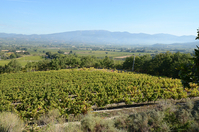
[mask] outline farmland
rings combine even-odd
[[[24,67],[27,63],[28,62],[34,62],[32,61],[36,62],[44,59],[41,58],[41,56],[35,56],[29,55],[25,55],[19,58],[17,58],[17,59],[22,66]],[[4,66],[4,65],[9,63],[10,61],[10,59],[6,60],[0,60],[0,66]]]
[[[81,50],[75,50],[72,52],[80,56],[86,56],[91,55],[89,56],[94,56],[101,59],[105,57],[106,56],[113,58],[115,60],[125,61],[124,60],[125,58],[130,56],[134,55],[134,54],[138,56],[141,55],[146,54],[148,53],[136,53],[120,52],[116,52],[110,51],[112,52],[100,51],[91,51],[85,50],[87,51]],[[39,52],[29,52],[33,54],[31,55],[25,55],[17,59],[22,66],[24,67],[27,63],[28,62],[36,62],[42,60],[42,55],[45,55],[45,53],[40,53],[41,48],[40,50],[37,51]],[[7,59],[9,60],[0,60],[0,66],[4,66],[4,65],[9,63],[11,59]],[[57,53],[58,49],[45,49],[45,51],[50,52],[52,51],[52,53]],[[70,51],[66,50],[64,51],[70,53],[68,52]]]
[[[135,48],[107,47],[101,48],[93,46],[85,48],[71,46],[63,48],[62,45],[54,47],[50,45],[37,46],[8,46],[3,48],[10,51],[1,51],[0,70],[0,112],[0,118],[4,115],[12,113],[26,124],[25,130],[30,131],[39,131],[37,125],[46,131],[49,125],[55,125],[72,121],[82,121],[86,120],[88,116],[94,123],[96,117],[89,117],[90,113],[94,116],[100,117],[101,122],[105,122],[104,118],[110,118],[118,129],[130,131],[128,127],[132,125],[127,123],[134,116],[145,114],[143,118],[147,117],[148,123],[155,118],[160,118],[161,122],[156,122],[155,125],[164,125],[158,127],[153,124],[147,124],[150,130],[163,130],[166,123],[170,130],[181,130],[182,126],[186,130],[191,127],[186,125],[192,118],[191,114],[187,122],[181,122],[178,118],[182,110],[177,103],[184,105],[183,103],[190,98],[199,96],[198,84],[190,83],[191,89],[183,88],[179,75],[179,67],[184,64],[185,65],[193,63],[189,58],[194,57],[186,52],[182,53],[173,51],[169,52],[162,49],[144,48]],[[166,109],[160,110],[159,108],[162,102],[167,102],[171,101],[174,103],[172,107],[173,111],[170,111],[170,106],[165,104]],[[192,114],[197,107],[197,102],[195,106],[185,110]],[[26,54],[16,52],[17,49],[26,50]],[[134,72],[131,72],[134,58],[135,54],[135,59]],[[11,54],[15,54],[15,60],[11,60]],[[115,116],[122,121],[118,124]],[[149,113],[158,110],[151,116]],[[159,113],[163,113],[164,117],[163,119]],[[48,117],[52,122],[52,124],[48,122]],[[122,127],[123,121],[127,124]],[[145,120],[141,120],[141,123],[145,123]],[[123,117],[121,113],[128,116]],[[81,122],[81,127],[85,124]],[[136,120],[141,118],[135,117]],[[99,122],[94,125],[98,126]],[[195,121],[196,116],[193,115]],[[58,119],[62,119],[61,123]],[[193,98],[197,101],[198,98]],[[155,114],[157,117],[153,117]],[[42,126],[46,124],[47,126]]]
[[[5,74],[1,74],[0,77],[1,82],[0,87],[1,93],[1,100],[0,111],[14,111],[18,113],[22,118],[28,120],[32,118],[35,119],[39,118],[41,115],[47,112],[52,109],[59,109],[60,114],[66,117],[71,114],[84,114],[93,109],[91,108],[101,108],[105,107],[110,104],[123,102],[127,105],[134,103],[139,103],[151,101],[156,101],[160,99],[179,99],[189,97],[194,97],[199,95],[199,91],[195,85],[191,85],[192,89],[188,90],[186,89],[184,90],[181,84],[180,80],[176,79],[156,77],[144,74],[126,73],[127,72],[118,73],[118,71],[102,70],[97,70],[92,68],[88,69],[83,69],[61,70],[56,71],[30,72],[25,73]]]

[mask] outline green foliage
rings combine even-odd
[[[46,56],[49,58],[51,58],[52,54],[51,52],[46,52]]]
[[[16,58],[16,55],[15,54],[11,54],[10,57],[10,59]]]
[[[120,115],[111,119],[105,119],[100,117],[94,116],[94,113],[89,113],[84,116],[80,123],[76,122],[66,123],[65,122],[64,118],[61,118],[58,110],[50,110],[47,114],[43,115],[40,119],[34,122],[35,124],[37,121],[37,124],[32,126],[33,127],[27,126],[24,129],[24,123],[18,118],[16,114],[14,114],[7,112],[0,113],[0,130],[4,132],[13,131],[38,131],[44,132],[45,131],[52,132],[57,131],[62,132],[85,132],[83,131],[92,132],[146,132],[144,131],[151,132],[168,132],[173,131],[197,132],[199,127],[199,116],[198,118],[199,108],[198,101],[193,102],[189,99],[187,99],[186,103],[178,105],[177,104],[169,103],[166,101],[158,104],[152,109],[145,110],[141,112],[135,112],[129,115]],[[40,125],[41,127],[36,126]]]
[[[101,61],[101,65],[104,67],[102,68],[113,68],[114,64],[114,61],[108,57],[107,56]]]
[[[134,68],[136,72],[146,73],[149,74],[154,75],[165,76],[175,78],[179,78],[178,74],[179,70],[177,69],[176,68],[180,66],[182,64],[187,64],[192,61],[188,60],[191,58],[192,58],[190,54],[186,54],[180,53],[179,52],[175,53],[165,52],[167,53],[162,53],[158,54],[154,57],[153,58],[149,55],[137,56],[135,58],[135,64]],[[132,69],[133,61],[133,56],[126,58],[124,63],[123,64],[123,68],[126,69],[130,70]]]
[[[80,65],[80,67],[90,67],[94,66],[96,58],[97,57],[91,56],[82,56],[80,60],[81,60]]]
[[[94,56],[80,56],[82,57],[75,55],[65,55],[55,54],[51,54],[51,52],[46,52],[46,57],[51,59],[42,60],[44,61],[34,62],[28,62],[26,66],[25,67],[27,71],[30,71],[30,69],[38,70],[40,71],[53,70],[57,70],[70,68],[74,68],[78,67],[82,68],[85,67],[90,68],[88,67],[103,68],[110,68],[121,67],[121,64],[114,67],[114,61],[108,57],[106,57],[103,59],[98,59]]]
[[[194,87],[193,88],[190,95],[188,95],[186,91],[184,91],[182,86],[180,80],[167,78],[160,78],[142,74],[126,73],[118,73],[118,71],[108,70],[99,70],[92,68],[88,69],[85,68],[81,69],[62,70],[56,71],[48,71],[28,72],[24,73],[2,74],[0,76],[1,83],[0,84],[0,102],[1,100],[0,109],[2,111],[15,111],[24,119],[39,119],[42,114],[44,114],[53,109],[58,109],[60,115],[66,117],[70,114],[78,115],[79,114],[85,114],[91,110],[91,106],[95,105],[98,107],[104,107],[109,104],[121,102],[125,102],[127,105],[129,104],[141,102],[154,101],[161,99],[179,99],[188,97],[188,96],[198,96],[199,94],[198,90]]]
[[[197,45],[197,49],[194,49],[194,55],[193,55],[194,57],[190,59],[192,62],[182,65],[178,68],[180,70],[179,75],[182,81],[183,86],[186,87],[191,88],[190,83],[197,83],[195,84],[199,85],[199,48]],[[196,39],[199,39],[199,37],[196,37]],[[198,31],[198,36],[199,34],[199,29]]]
[[[71,68],[81,68],[85,67],[89,68],[89,67],[113,69],[115,68],[118,69],[125,69],[130,70],[132,69],[133,61],[133,56],[129,57],[126,58],[123,64],[121,62],[119,63],[114,62],[111,58],[107,56],[104,58],[99,59],[94,56],[80,56],[72,54],[68,55],[65,55],[57,53],[53,54],[50,52],[46,52],[45,58],[47,58],[45,60],[37,62],[29,62],[25,68],[26,71],[35,70],[37,71],[56,70]],[[187,64],[191,63],[190,57],[191,58],[193,57],[189,54],[178,53],[180,52],[175,53],[165,52],[167,53],[162,53],[158,54],[152,58],[151,55],[147,55],[137,56],[135,58],[135,72],[145,73],[153,75],[165,76],[175,78],[179,78],[178,74],[180,70],[176,68],[183,64]],[[2,73],[6,72],[1,70],[1,74]]]
[[[21,71],[22,68],[20,63],[16,60],[11,60],[9,63],[2,68],[3,69],[2,73],[15,73]]]
[[[58,53],[60,54],[64,54],[64,51],[59,50]]]
[[[150,132],[158,132],[165,131],[163,132],[176,131],[197,132],[198,130],[198,122],[199,124],[198,116],[199,108],[198,104],[194,104],[194,103],[188,100],[185,104],[186,105],[177,106],[173,104],[159,104],[155,109],[144,111],[146,112],[137,112],[125,118],[121,118],[121,117],[115,119],[115,125],[117,129],[121,129],[130,132],[134,131],[137,132],[147,131]]]

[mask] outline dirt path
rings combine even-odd
[[[133,55],[126,55],[128,56],[123,56],[115,57],[113,58],[120,59],[126,58],[131,56]]]

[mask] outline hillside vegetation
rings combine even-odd
[[[93,68],[88,69],[75,69],[69,70],[47,71],[30,72],[24,73],[0,74],[0,111],[14,111],[19,114],[22,118],[27,120],[34,119],[38,119],[42,114],[46,113],[50,110],[55,109],[59,109],[59,114],[67,118],[68,114],[85,114],[93,108],[94,106],[98,108],[107,106],[109,104],[117,103],[121,102],[125,102],[126,105],[136,103],[151,101],[155,101],[159,99],[179,99],[189,97],[194,97],[199,95],[199,92],[196,85],[192,84],[189,90],[185,88],[184,90],[180,81],[181,80],[176,79],[157,77],[152,76],[144,74],[138,74],[131,72],[127,73],[127,72],[118,73],[118,71],[104,70],[97,70]]]

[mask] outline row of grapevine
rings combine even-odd
[[[178,99],[185,98],[189,96],[193,97],[199,95],[199,92],[196,85],[193,84],[190,90],[186,89],[184,90],[181,84],[180,80],[176,79],[156,77],[144,74],[126,73],[127,72],[118,73],[118,71],[97,70],[92,68],[88,69],[74,69],[70,70],[48,71],[29,72],[25,73],[5,74],[0,74],[0,111],[14,111],[18,113],[21,117],[25,119],[38,118],[43,114],[47,112],[52,109],[59,109],[61,115],[66,116],[66,117],[70,114],[74,114],[87,113],[87,111],[91,110],[91,106],[95,105],[98,107],[103,107],[109,104],[123,102],[127,104],[137,103],[149,101],[155,101],[159,99],[171,99],[169,98]]]

